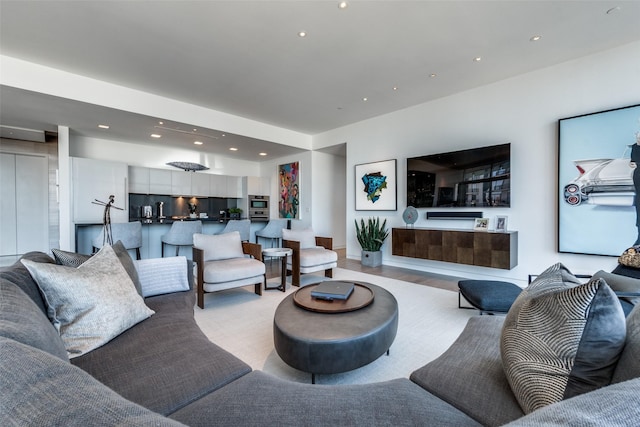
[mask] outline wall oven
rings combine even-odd
[[[262,220],[269,221],[269,196],[255,195],[248,195],[249,203],[249,218],[252,220]]]

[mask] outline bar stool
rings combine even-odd
[[[219,234],[223,234],[228,233],[233,231],[237,231],[240,233],[241,241],[249,242],[250,238],[250,219],[245,219],[243,220],[229,220],[227,224],[223,230]]]
[[[177,221],[172,224],[169,232],[161,237],[162,246],[161,251],[161,256],[164,257],[164,252],[165,244],[176,246],[176,257],[179,253],[180,246],[193,246],[193,235],[197,233],[202,234],[202,221],[198,220],[196,221]]]
[[[268,239],[270,243],[270,247],[274,248],[274,239],[276,243],[276,247],[281,247],[282,229],[287,228],[288,219],[271,219],[268,223],[263,229],[256,231],[255,236],[257,244],[259,238]]]
[[[133,222],[123,223],[111,223],[112,244],[120,240],[127,250],[135,249],[137,260],[141,259],[140,253],[140,249],[142,245],[142,224],[138,221]],[[105,234],[105,228],[103,227],[100,233],[92,239],[93,252],[103,247],[107,242]]]

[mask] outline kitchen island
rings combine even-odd
[[[218,234],[223,230],[230,218],[212,218],[214,217],[192,219],[188,217],[172,217],[170,218],[161,219],[153,218],[149,219],[139,218],[132,219],[132,221],[139,220],[142,224],[142,238],[143,242],[140,250],[142,259],[161,257],[161,237],[168,232],[173,222],[180,221],[192,221],[199,220],[203,222],[203,234]],[[92,239],[101,232],[102,224],[96,223],[75,223],[75,236],[76,252],[86,254],[92,253]],[[255,241],[255,232],[265,227],[268,221],[264,220],[258,221],[252,220],[250,230],[250,241]],[[190,259],[192,258],[191,248],[181,247],[178,255],[183,255]]]

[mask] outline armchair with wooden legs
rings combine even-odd
[[[291,272],[293,286],[300,286],[300,281],[301,275],[324,270],[325,277],[329,278],[333,278],[333,268],[337,267],[337,253],[332,250],[332,238],[315,236],[313,230],[293,230],[283,229],[283,247],[292,249],[293,253],[287,260],[287,270]]]
[[[213,292],[250,285],[254,285],[256,295],[262,295],[262,288],[266,280],[266,269],[262,259],[262,245],[241,241],[239,232],[234,232],[216,235],[194,234],[193,259],[197,266],[197,304],[200,308],[204,308],[204,292]]]

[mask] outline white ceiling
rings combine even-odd
[[[311,135],[593,53],[640,40],[640,1],[519,1],[350,1],[346,9],[338,9],[338,1],[10,1],[0,0],[0,54],[129,87]],[[125,113],[1,86],[0,125],[52,130],[55,124],[67,123],[79,134],[148,143],[148,127],[157,125],[157,119]],[[291,147],[230,135],[238,138],[238,144],[253,144],[253,161],[258,151],[291,153]],[[204,135],[215,136],[204,150],[228,154],[228,139],[220,136],[224,129],[198,130]],[[105,132],[96,128],[96,117],[101,113],[123,125]],[[172,142],[193,148],[193,135],[170,131]],[[171,128],[191,129],[199,124],[171,123]],[[538,42],[529,41],[535,35],[543,36]],[[307,31],[307,37],[300,38],[298,32]]]

